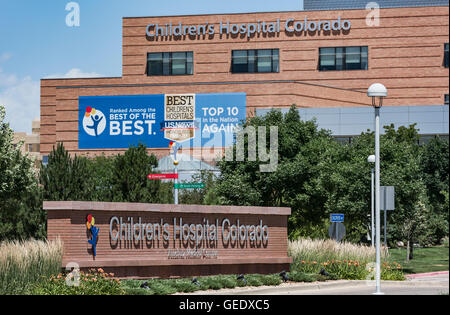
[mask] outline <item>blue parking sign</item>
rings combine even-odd
[[[331,214],[330,217],[331,222],[344,222],[344,214]]]

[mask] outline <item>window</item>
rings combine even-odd
[[[418,143],[421,146],[427,144],[433,139],[437,138],[436,137],[435,135],[420,135]]]
[[[352,144],[353,140],[353,137],[342,137],[336,136],[338,137],[334,137],[334,140],[339,143],[342,144]]]
[[[444,94],[444,105],[449,105],[449,94]]]
[[[150,76],[183,75],[193,75],[193,52],[168,52],[166,53],[148,53],[147,70],[147,75]]]
[[[279,72],[279,49],[263,49],[261,50],[236,50],[232,52],[232,73],[275,73]]]
[[[342,70],[368,70],[368,47],[366,46],[359,47],[358,45],[354,47],[335,47],[319,48],[319,71]]]
[[[445,43],[444,46],[444,67],[449,68],[449,43]]]

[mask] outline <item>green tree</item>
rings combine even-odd
[[[88,164],[89,172],[92,176],[92,185],[93,189],[92,200],[100,202],[109,202],[113,201],[114,197],[113,188],[113,180],[114,168],[115,156],[109,157],[102,155],[94,158],[90,160]]]
[[[47,165],[42,165],[39,178],[40,183],[43,187],[43,196],[44,200],[55,201],[87,201],[92,200],[95,187],[93,187],[93,175],[90,170],[88,158],[76,156],[72,157],[64,147],[63,143],[58,143],[49,155]]]
[[[262,174],[259,170],[260,161],[220,161],[219,166],[222,173],[213,190],[217,195],[219,204],[269,206],[284,206],[292,208],[292,214],[289,219],[289,237],[294,238],[301,236],[326,238],[331,213],[344,213],[347,232],[346,241],[365,241],[370,229],[370,177],[372,165],[367,162],[367,157],[374,152],[374,134],[370,132],[361,133],[351,144],[343,145],[333,140],[328,131],[318,129],[314,121],[302,121],[293,106],[288,113],[283,116],[280,111],[273,110],[263,117],[250,118],[243,126],[277,126],[279,130],[279,163],[275,172]],[[392,125],[385,127],[385,133],[381,138],[381,186],[396,186],[396,210],[388,212],[388,239],[391,244],[399,240],[409,243],[418,241],[422,244],[430,244],[436,236],[437,226],[442,227],[442,220],[431,208],[424,178],[422,149],[418,144],[418,131],[414,125],[396,128]],[[445,191],[445,168],[443,164],[448,162],[444,144],[439,144],[439,149],[429,148],[430,152],[440,151],[445,153],[437,156],[444,162],[432,166],[439,169],[437,178],[433,177],[428,187],[435,187],[436,194],[442,195],[441,190]],[[448,221],[448,206],[446,214]],[[431,170],[427,172],[437,174]]]
[[[15,146],[13,143],[13,132],[9,126],[9,124],[4,121],[6,114],[4,107],[0,105],[0,240],[12,239],[43,238],[45,231],[45,214],[42,209],[41,196],[40,190],[37,183],[36,174],[33,168],[33,162],[27,155],[23,155],[20,150],[22,142]]]
[[[163,183],[159,180],[148,180],[147,176],[153,172],[153,168],[158,165],[158,160],[154,154],[148,155],[146,147],[141,144],[137,147],[131,147],[122,155],[115,156],[112,177],[113,201],[122,202],[157,203],[169,203],[171,200],[171,194],[172,184]]]
[[[204,183],[206,188],[200,189],[180,190],[180,197],[179,195],[180,204],[214,205],[218,203],[214,187],[216,181],[216,177],[213,172],[209,171],[201,171],[200,173],[193,176],[192,179],[192,183]]]
[[[219,166],[221,174],[215,189],[220,204],[238,205],[277,206],[291,207],[292,213],[289,219],[289,232],[291,237],[296,237],[302,235],[324,236],[326,232],[325,222],[327,217],[324,207],[327,193],[325,188],[320,182],[320,175],[327,160],[332,160],[332,153],[339,145],[333,141],[328,131],[318,129],[315,121],[302,121],[294,105],[284,116],[279,110],[273,110],[263,117],[254,117],[249,119],[243,127],[252,126],[257,130],[259,126],[265,126],[268,131],[270,126],[278,127],[279,157],[276,171],[268,173],[261,173],[259,166],[267,162],[255,161],[249,161],[247,151],[244,161],[220,161]],[[266,149],[270,150],[270,142],[266,141]],[[236,154],[236,145],[232,150]],[[244,141],[248,144],[248,136]]]
[[[438,137],[424,145],[421,154],[421,174],[427,190],[427,195],[432,208],[430,223],[431,234],[434,235],[433,242],[438,244],[443,237],[448,236],[449,230],[449,221],[448,202],[445,198],[449,191],[449,141]]]

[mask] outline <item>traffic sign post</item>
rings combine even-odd
[[[385,250],[387,247],[387,211],[390,211],[395,210],[395,187],[393,186],[381,186],[380,189],[380,197],[381,201],[380,206],[381,210],[384,210],[384,244]]]
[[[346,231],[345,227],[342,223],[344,222],[344,214],[331,214],[330,216],[330,220],[332,224],[329,229],[329,237],[336,240],[338,242],[340,242],[345,236]]]

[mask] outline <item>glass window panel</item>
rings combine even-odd
[[[169,75],[171,74],[170,67],[170,53],[164,53],[163,56],[163,70],[162,75]]]
[[[233,73],[244,73],[248,72],[248,68],[247,51],[245,50],[242,50],[238,51],[233,51],[232,65],[232,69]]]
[[[355,46],[353,47],[334,47],[320,48],[320,55],[319,70],[358,70],[362,69],[367,70],[368,68],[368,46]]]
[[[264,73],[275,72],[279,72],[279,49],[264,49],[260,50],[237,50],[232,52],[232,73],[252,73],[259,72]]]
[[[362,47],[361,48],[361,69],[363,70],[367,70],[368,68],[368,47],[366,46]]]
[[[176,75],[193,74],[193,52],[176,52],[172,53],[168,52],[162,53],[148,53],[148,62],[147,73],[149,76],[156,75]]]
[[[186,53],[182,52],[183,53],[172,53],[172,74],[175,75],[181,75],[186,74]]]
[[[193,73],[193,52],[188,52],[187,55],[186,70],[186,74],[192,75]]]
[[[258,50],[257,65],[258,72],[271,72],[272,70],[272,50]]]
[[[279,51],[278,49],[274,49],[272,53],[272,59],[273,63],[272,64],[272,72],[279,72]]]
[[[321,56],[321,60],[320,61],[321,66],[335,66],[335,55],[323,55],[325,56]]]
[[[148,70],[147,68],[148,75],[161,75],[162,73],[162,53],[150,53],[152,54],[148,54]]]
[[[361,59],[360,48],[358,47],[347,47],[346,52],[346,63],[360,63]]]
[[[336,48],[336,70],[345,70],[344,59],[345,61],[344,54],[344,48],[340,47],[338,48]]]
[[[248,66],[248,71],[249,73],[253,73],[256,72],[256,51],[254,50],[250,50],[246,53],[248,53],[248,60],[247,58]]]
[[[335,48],[320,48],[320,62],[319,69],[322,70],[334,70],[336,65],[335,66],[336,59],[335,52]]]

